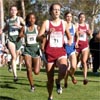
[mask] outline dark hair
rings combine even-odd
[[[81,15],[85,15],[86,14],[82,12],[82,14],[81,12],[78,16],[79,19]]]
[[[100,30],[95,30],[92,35],[94,38],[98,33],[99,35]]]
[[[29,19],[31,15],[34,15],[36,18],[35,13],[32,12],[30,13],[26,16],[25,22],[26,20],[26,25],[30,25]]]
[[[63,6],[59,3],[55,3],[51,4],[51,5],[49,9],[49,12],[50,16],[53,9],[54,5],[59,5],[61,9],[62,7]]]
[[[73,16],[72,12],[71,11],[67,11],[66,13],[65,11],[64,18],[69,14],[71,14]]]

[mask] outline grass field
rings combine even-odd
[[[17,83],[14,83],[13,80],[13,74],[9,72],[8,71],[7,67],[1,67],[0,70],[0,100],[47,100],[48,95],[46,87],[46,83],[47,79],[45,71],[46,70],[42,68],[40,74],[37,76],[36,76],[33,74],[35,85],[36,89],[35,92],[30,92],[30,88],[28,80],[26,75],[26,71],[24,67],[21,72],[18,69],[18,73],[19,79]],[[100,100],[100,77],[98,76],[94,76],[92,72],[90,71],[89,70],[88,75],[89,82],[88,84],[84,86],[83,83],[83,74],[81,70],[77,70],[76,73],[76,77],[78,81],[78,83],[76,85],[72,84],[70,77],[69,76],[68,83],[68,88],[64,89],[63,87],[63,93],[60,95],[59,96],[56,92],[56,88],[54,84],[53,94],[54,98],[53,100]],[[57,76],[57,68],[55,71],[55,79]],[[62,88],[63,86],[63,79],[62,81]]]

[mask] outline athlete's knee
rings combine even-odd
[[[12,60],[16,60],[16,56],[12,56]]]
[[[59,69],[59,73],[63,75],[65,75],[66,72],[68,68],[68,66],[64,64],[61,64]]]
[[[87,60],[86,59],[82,59],[82,63],[85,64],[87,63]]]
[[[34,74],[37,75],[38,75],[40,71],[38,70],[34,70]]]
[[[72,68],[75,72],[76,68],[75,65],[74,67],[73,65]]]
[[[28,66],[26,67],[28,72],[32,71],[32,68]]]
[[[47,83],[49,84],[53,84],[54,82],[54,78],[53,77],[49,77]]]

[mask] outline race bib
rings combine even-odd
[[[80,34],[79,36],[79,40],[84,41],[86,41],[86,34]]]
[[[62,33],[60,32],[54,32],[50,34],[50,47],[62,47]]]
[[[9,32],[10,36],[14,36],[19,34],[18,30],[12,30]]]
[[[36,42],[36,36],[38,35],[34,34],[27,34],[27,44],[35,44]]]

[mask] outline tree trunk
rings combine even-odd
[[[94,28],[95,17],[96,18],[94,15],[91,22],[91,27],[90,25],[92,33],[95,31]]]
[[[3,4],[3,0],[0,0],[0,29],[3,29],[4,23],[4,15]],[[2,42],[2,44],[5,44],[5,39],[4,32],[1,36],[0,34],[0,39]]]
[[[24,0],[21,0],[22,11],[23,13],[23,17],[25,20],[25,9]]]

